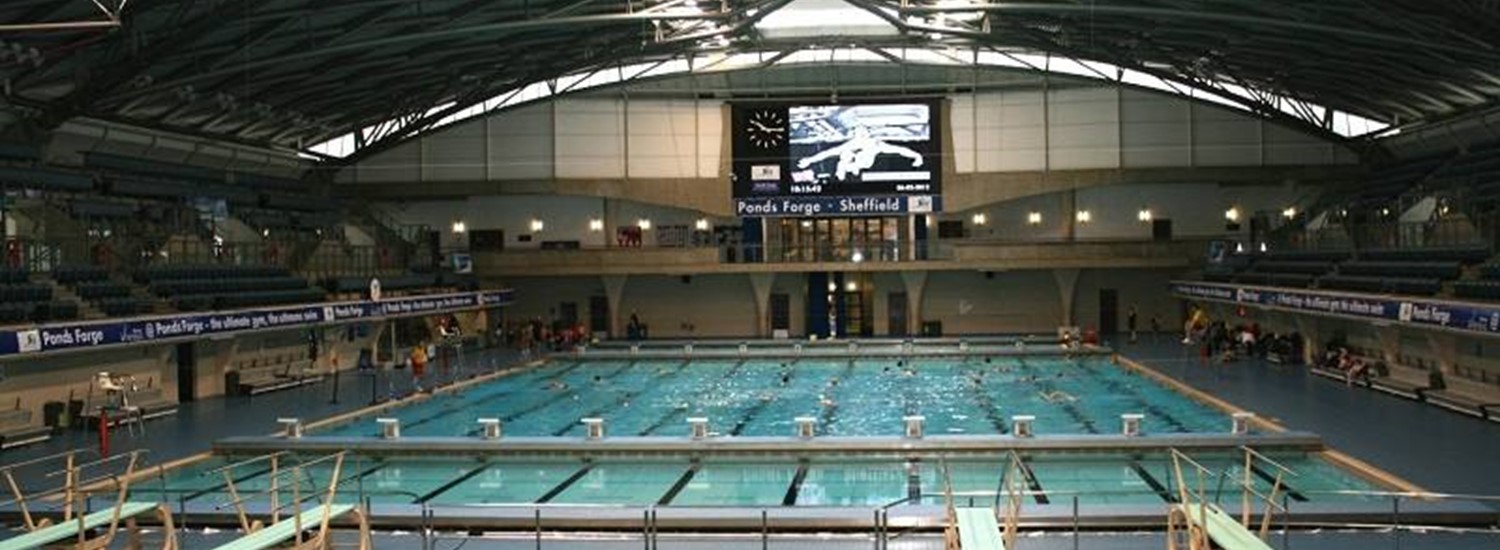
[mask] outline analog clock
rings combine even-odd
[[[786,142],[786,121],[783,114],[774,110],[758,110],[753,112],[747,117],[745,130],[750,143],[762,149],[771,149],[780,146]]]

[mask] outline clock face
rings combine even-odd
[[[759,110],[750,114],[747,119],[745,131],[750,142],[757,147],[764,149],[772,149],[784,144],[786,140],[786,121],[783,114],[774,110]]]

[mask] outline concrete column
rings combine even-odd
[[[1061,326],[1071,326],[1075,325],[1074,306],[1077,282],[1080,274],[1080,269],[1054,269],[1053,273],[1059,289],[1062,314]]]
[[[1321,359],[1324,341],[1316,318],[1303,315],[1294,315],[1293,319],[1298,332],[1303,336],[1303,362],[1309,365],[1315,364]]]
[[[775,277],[775,273],[751,273],[749,278],[756,307],[757,322],[755,336],[764,338],[770,336],[769,300]]]
[[[1458,357],[1458,338],[1451,334],[1432,331],[1424,331],[1434,357],[1437,361],[1439,370],[1446,375],[1453,373]]]
[[[1390,325],[1374,325],[1375,333],[1382,359],[1389,364],[1399,364],[1398,357],[1400,350],[1400,337],[1399,330],[1396,326]]]
[[[912,335],[919,335],[923,318],[922,311],[923,295],[929,272],[925,271],[901,271],[900,275],[904,285],[908,301],[907,334]]]
[[[623,312],[620,311],[625,287],[628,280],[628,275],[607,275],[601,277],[605,289],[609,312],[609,336],[613,339],[621,339],[624,334],[624,324],[621,320]]]

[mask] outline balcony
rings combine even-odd
[[[481,277],[657,274],[672,275],[731,273],[831,271],[966,270],[1050,269],[1055,268],[1186,268],[1196,264],[1207,248],[1207,239],[1167,241],[1022,241],[962,240],[919,242],[876,242],[853,245],[657,247],[609,247],[556,250],[525,249],[475,253],[475,270]]]

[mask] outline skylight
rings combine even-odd
[[[893,36],[898,34],[896,27],[870,11],[854,6],[842,0],[795,0],[763,18],[755,24],[755,28],[766,38],[788,38],[843,36]],[[887,14],[894,17],[893,13],[886,10]]]
[[[802,49],[780,58],[776,65],[890,63],[894,60],[913,65],[936,66],[972,66],[985,68],[1047,72],[1155,90],[1255,113],[1253,96],[1290,116],[1304,119],[1312,114],[1321,119],[1328,108],[1289,98],[1262,93],[1252,96],[1250,91],[1229,83],[1214,83],[1215,90],[1204,89],[1111,64],[1039,53],[957,50],[946,48],[880,48],[843,47]],[[535,82],[496,95],[447,116],[423,130],[429,131],[500,110],[573,92],[642,79],[754,69],[780,55],[777,51],[743,52],[710,51],[677,58],[595,70],[563,76],[552,82]],[[1340,111],[1332,111],[1330,131],[1345,137],[1376,135],[1392,127],[1385,123]],[[810,6],[804,16],[847,22],[842,12],[826,12],[836,5],[855,10],[884,25],[884,20],[837,0],[796,0],[781,11],[800,5]],[[352,132],[309,147],[315,153],[340,159],[356,152],[358,141]],[[368,143],[403,128],[406,120],[391,120],[362,129]],[[825,29],[829,27],[804,27],[802,20],[791,20],[789,29]],[[426,111],[433,114],[453,104],[449,103]],[[768,20],[782,12],[767,15]]]

